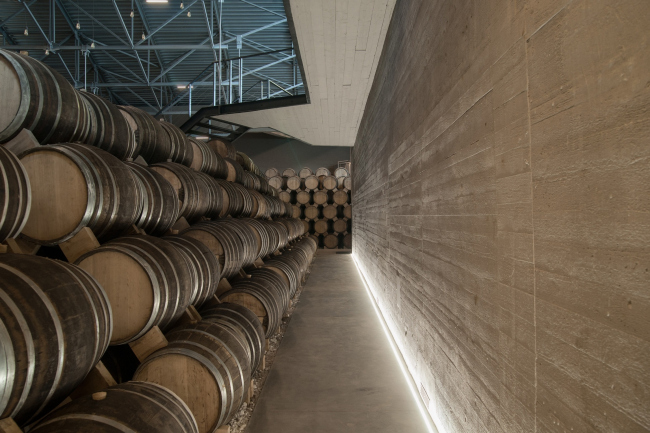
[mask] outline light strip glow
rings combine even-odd
[[[430,413],[425,407],[421,397],[417,391],[417,387],[415,382],[409,371],[404,358],[398,347],[394,338],[378,305],[371,290],[363,272],[360,267],[355,254],[352,254],[355,265],[376,313],[378,317],[384,332],[396,358],[407,383],[424,421],[429,433],[446,433],[439,422],[435,422]]]

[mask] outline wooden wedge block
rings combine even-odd
[[[39,142],[36,139],[31,131],[27,129],[23,129],[18,135],[8,142],[3,144],[4,147],[9,150],[17,156],[30,149],[40,146]]]
[[[232,289],[232,287],[226,278],[222,278],[219,283],[217,288],[216,295],[218,296]]]
[[[247,273],[242,267],[239,272],[239,277],[244,278],[251,278],[251,275],[247,274]]]
[[[264,263],[262,259],[259,258],[255,260],[254,265],[258,268],[260,268],[264,266]]]
[[[17,425],[13,419],[14,418],[7,418],[0,420],[0,433],[23,433],[23,430]]]
[[[248,405],[251,401],[254,395],[254,381],[251,379],[247,395],[246,402]]]
[[[90,228],[84,227],[82,230],[69,240],[59,244],[62,251],[70,263],[72,263],[84,254],[100,246],[99,242]]]
[[[201,316],[193,305],[190,305],[183,313],[176,323],[175,326],[188,324],[195,323],[202,320]]]
[[[3,244],[0,244],[0,253],[7,253],[8,251],[8,246]]]
[[[71,400],[98,392],[112,386],[117,385],[117,383],[101,361],[100,361],[90,372],[83,381],[70,395]]]
[[[136,341],[129,343],[129,345],[140,362],[142,362],[151,354],[157,350],[168,345],[168,341],[161,331],[158,326],[154,326],[152,329]]]
[[[8,252],[15,254],[22,254],[31,255],[35,254],[40,249],[40,245],[30,242],[23,238],[19,237],[14,239],[12,238],[7,239],[5,242]]]
[[[133,162],[140,165],[147,167],[148,165],[147,163],[142,156],[138,156]]]
[[[189,223],[188,223],[184,217],[180,217],[177,221],[172,227],[172,230],[178,230],[179,232],[186,229],[190,227]]]
[[[219,427],[216,431],[216,433],[230,433],[231,429],[229,425]]]
[[[270,345],[269,339],[266,339],[265,342],[265,352],[268,352]]]

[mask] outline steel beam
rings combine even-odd
[[[139,46],[141,45],[145,42],[151,37],[159,31],[180,15],[185,12],[182,8],[180,11],[175,14],[169,19],[164,23],[154,30],[145,35],[145,39],[140,41],[134,45]],[[194,0],[185,7],[189,8],[199,1],[200,0]]]

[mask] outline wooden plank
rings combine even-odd
[[[129,343],[129,345],[138,359],[142,362],[151,354],[157,350],[168,345],[168,341],[161,331],[158,326],[155,326],[139,339],[133,342]]]
[[[40,245],[30,242],[24,239],[19,238],[13,239],[14,238],[5,239],[5,243],[7,247],[7,252],[15,254],[22,254],[31,255],[35,254],[40,249]]]
[[[183,313],[174,326],[179,326],[187,324],[197,323],[202,320],[201,316],[193,305],[190,305]]]
[[[232,287],[226,278],[222,278],[219,283],[215,295],[218,296],[232,289]]]
[[[62,251],[70,263],[73,263],[84,254],[100,246],[99,242],[90,228],[84,227],[82,230],[69,240],[59,244]]]
[[[180,217],[177,221],[172,227],[172,230],[176,230],[180,232],[181,231],[186,229],[190,227],[189,223],[187,221],[184,217]]]
[[[264,263],[262,259],[259,258],[255,260],[254,265],[258,268],[260,268],[264,266]]]
[[[229,425],[219,427],[216,431],[216,433],[230,433],[231,429]]]
[[[98,392],[112,386],[118,385],[117,383],[101,361],[100,361],[90,372],[83,381],[70,395],[70,399],[75,399]]]
[[[23,433],[23,430],[17,425],[13,419],[14,418],[7,418],[0,420],[0,433]]]
[[[7,253],[8,251],[8,246],[3,244],[0,244],[0,253]]]
[[[27,129],[23,129],[18,135],[8,142],[3,144],[4,147],[9,150],[16,155],[19,155],[28,150],[36,147],[40,146],[39,142],[36,139],[31,131]]]

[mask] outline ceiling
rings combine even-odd
[[[270,127],[291,135],[312,145],[353,146],[379,59],[394,6],[396,0],[289,0],[290,12],[297,37],[311,104],[222,116],[226,120],[251,127]]]
[[[238,59],[232,62],[233,80],[233,102],[238,102],[239,74],[239,60],[242,56],[242,84],[243,102],[268,99],[269,89],[272,97],[304,94],[305,90],[282,0],[170,0],[164,3],[152,3],[145,0],[0,0],[0,31],[3,48],[21,50],[53,67],[78,88],[84,88],[103,95],[116,103],[141,107],[153,114],[179,112],[188,113],[189,89],[187,84],[193,83],[191,93],[193,112],[201,106],[212,105],[215,100],[213,73],[217,68],[213,63],[219,59]],[[229,76],[232,63],[224,60],[222,70],[222,85],[221,104],[230,104]],[[224,49],[218,50],[220,33]],[[238,49],[238,36],[242,38],[241,49]]]

